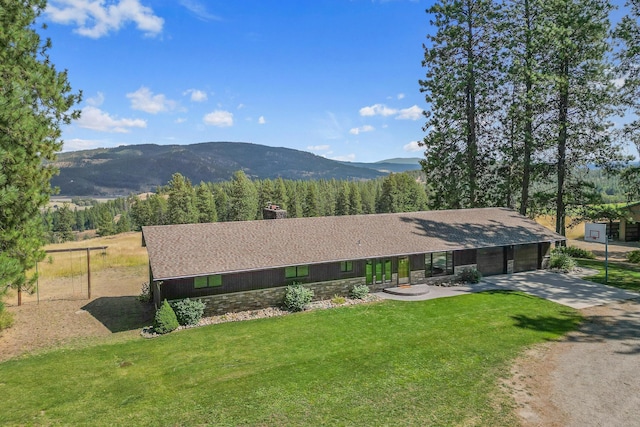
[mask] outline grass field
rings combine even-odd
[[[608,280],[606,284],[620,288],[640,292],[640,266],[634,266],[627,263],[623,264],[614,262],[609,262],[608,267]],[[603,261],[595,260],[579,259],[578,262],[580,266],[596,269],[600,272],[596,275],[584,278],[590,281],[605,284],[605,266]]]
[[[95,238],[94,239],[53,244],[45,246],[44,250],[55,250],[77,248],[108,246],[105,251],[99,250],[91,252],[91,270],[97,272],[109,268],[132,267],[142,266],[148,264],[148,258],[146,248],[142,247],[142,238],[140,232],[130,232],[111,236]],[[48,254],[43,261],[38,264],[40,275],[48,278],[67,277],[86,273],[86,251],[67,252]]]
[[[517,425],[510,399],[498,386],[499,378],[508,375],[508,365],[526,347],[545,340],[553,340],[576,327],[581,320],[577,312],[556,304],[519,293],[493,292],[409,303],[392,301],[308,312],[276,318],[215,325],[177,332],[151,340],[135,339],[125,342],[59,350],[0,363],[0,425],[88,425],[418,425]]]

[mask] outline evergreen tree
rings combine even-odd
[[[126,212],[122,212],[124,213],[121,213],[117,222],[115,225],[115,232],[118,233],[122,233],[126,232],[131,231],[132,227],[132,225],[130,217],[128,213]]]
[[[149,217],[150,222],[149,225],[164,225],[169,224],[168,211],[168,204],[167,200],[164,195],[156,193],[149,195],[147,202],[149,203],[150,219]]]
[[[54,217],[54,225],[53,230],[57,237],[60,242],[69,241],[74,239],[73,231],[73,227],[75,222],[75,216],[73,212],[72,212],[68,203],[64,203],[57,211]]]
[[[316,183],[312,181],[305,183],[307,187],[302,213],[304,217],[315,217],[319,216],[319,204]]]
[[[116,228],[113,217],[107,209],[102,209],[98,216],[98,220],[96,232],[99,236],[108,236],[116,234]]]
[[[229,199],[226,192],[221,186],[216,186],[214,190],[215,194],[215,199],[214,197],[218,221],[228,221],[229,203]]]
[[[256,219],[256,215],[258,202],[258,197],[256,189],[251,180],[247,178],[243,171],[239,170],[233,174],[233,180],[231,186],[231,193],[229,199],[229,216],[228,220],[233,221],[244,221]]]
[[[18,290],[18,304],[21,304],[21,291],[32,289],[36,279],[35,275],[27,276],[27,272],[45,255],[41,249],[45,236],[40,211],[47,203],[51,194],[50,179],[55,172],[53,162],[62,147],[60,126],[79,116],[79,112],[70,110],[80,99],[80,95],[71,93],[66,72],[58,72],[47,55],[52,43],[49,39],[42,41],[35,29],[36,21],[46,6],[46,0],[0,0],[0,165],[0,288],[0,292],[10,287]]]
[[[483,178],[493,151],[490,146],[494,132],[488,124],[492,122],[491,114],[497,109],[496,87],[500,70],[498,59],[500,51],[496,26],[498,6],[490,0],[440,0],[426,11],[434,16],[431,22],[437,29],[436,35],[427,35],[429,43],[424,46],[425,52],[423,65],[427,70],[425,78],[420,84],[429,107],[424,128],[427,133],[423,140],[426,158],[421,162],[435,196],[430,201],[432,208],[455,208],[483,206],[488,203],[486,191],[482,186]]]
[[[376,205],[376,213],[391,213],[400,212],[398,186],[397,188],[396,175],[393,173],[384,178],[379,198]]]
[[[273,195],[273,199],[272,201],[278,205],[283,209],[288,210],[288,204],[287,191],[285,186],[284,181],[280,176],[276,181],[274,186]]]
[[[351,182],[349,187],[349,210],[348,214],[353,215],[362,214],[362,201],[361,194],[358,188],[358,186],[355,182]]]
[[[200,185],[196,186],[195,193],[195,205],[198,212],[198,222],[201,223],[217,222],[217,214],[215,202],[211,190],[203,181]]]
[[[347,182],[343,182],[339,189],[337,196],[335,208],[335,215],[339,216],[344,215],[349,215],[351,207],[350,204],[350,191],[349,186]]]
[[[194,223],[198,222],[198,211],[195,202],[195,192],[189,180],[178,173],[174,173],[168,184],[168,216],[170,224],[181,224]]]

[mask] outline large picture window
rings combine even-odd
[[[285,269],[285,278],[287,279],[291,279],[296,278],[305,277],[309,275],[309,269],[308,265],[301,265],[297,266],[293,266],[287,267]]]
[[[352,272],[353,270],[353,262],[351,261],[342,261],[340,264],[340,271],[343,272]]]
[[[194,278],[194,287],[197,288],[215,287],[222,286],[222,275],[211,275],[209,276],[202,276]]]
[[[437,252],[425,254],[425,275],[429,277],[451,275],[453,274],[453,252],[449,251],[445,252]]]

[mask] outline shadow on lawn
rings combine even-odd
[[[88,303],[82,308],[88,312],[112,332],[120,332],[138,329],[152,324],[154,313],[153,305],[148,303],[142,303],[134,296],[123,296],[119,297],[100,297]]]
[[[616,352],[622,354],[640,354],[640,306],[640,300],[630,300],[612,309],[615,311],[609,315],[596,315],[586,316],[581,324],[579,317],[560,318],[540,316],[531,317],[522,315],[513,316],[517,326],[528,329],[561,333],[569,332],[578,325],[576,332],[566,336],[566,342],[596,343],[613,340],[618,341],[623,341],[627,350]]]

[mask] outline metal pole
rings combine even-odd
[[[87,255],[87,265],[88,285],[88,298],[90,301],[91,297],[91,280],[90,261],[90,249],[88,248],[86,249]]]
[[[608,282],[608,236],[606,236],[605,239],[605,284],[609,283]]]

